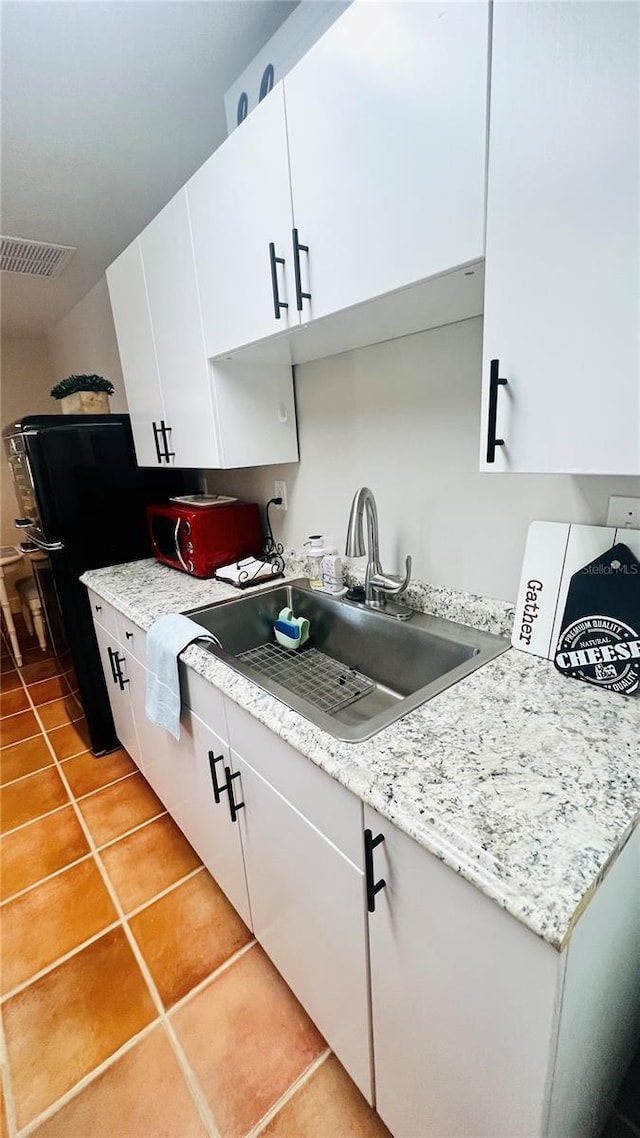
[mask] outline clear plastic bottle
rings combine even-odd
[[[311,535],[305,543],[308,548],[308,570],[309,582],[312,588],[317,589],[322,589],[323,585],[323,559],[325,554],[324,543],[324,537],[321,535]]]
[[[323,587],[324,591],[332,593],[340,593],[343,588],[343,567],[342,560],[337,554],[337,548],[334,546],[328,546],[325,551],[325,555],[323,559]]]

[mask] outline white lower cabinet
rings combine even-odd
[[[366,806],[365,826],[374,838],[385,838],[372,850],[372,882],[382,882],[369,915],[369,936],[376,1108],[396,1138],[596,1138],[602,1132],[623,1075],[635,1052],[640,1026],[640,828],[631,836],[574,929],[566,947],[558,952],[482,893]]]
[[[230,811],[226,772],[230,764],[228,744],[185,705],[182,712],[180,737],[178,741],[148,720],[145,713],[146,669],[131,657],[128,662],[132,705],[143,755],[145,777],[246,924],[252,927],[239,826]]]
[[[118,736],[203,861],[281,973],[359,1088],[398,1138],[595,1138],[601,1131],[640,1032],[640,827],[630,838],[577,923],[564,950],[558,951],[360,800],[202,678],[181,666],[183,709],[179,742],[147,721],[145,711],[146,669],[109,630],[96,623],[96,633]],[[111,628],[114,616],[107,605],[102,614]]]
[[[375,896],[375,910],[369,917],[372,1004],[377,1110],[396,1138],[531,1138],[542,1134],[550,1043],[553,1030],[559,955],[475,888],[385,820],[365,806],[365,826],[385,840],[373,851],[374,877],[386,884]]]
[[[130,660],[119,641],[108,631],[96,622],[94,626],[110,704],[117,736],[122,745],[139,768],[144,770],[132,707],[130,691]]]
[[[173,779],[181,783],[182,791],[174,796],[175,819],[212,875],[250,929],[252,922],[247,887],[238,813],[232,808],[231,801],[240,801],[237,788],[237,779],[231,780],[232,774],[228,746],[197,716],[185,708],[182,715],[180,741],[169,740],[168,757]]]
[[[235,797],[242,793],[241,827],[255,935],[367,1099],[372,1102],[367,945],[363,873],[243,759],[232,751],[233,764],[241,775]]]

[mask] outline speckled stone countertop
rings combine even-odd
[[[197,645],[191,645],[180,658],[254,716],[557,949],[564,947],[573,925],[640,818],[640,699],[610,695],[559,675],[550,663],[511,649],[365,742],[348,744],[335,739]],[[87,572],[81,580],[145,630],[159,615],[239,596],[238,591],[215,580],[199,581],[150,560]],[[490,631],[508,633],[513,606],[441,588],[417,585],[410,596],[414,607]]]

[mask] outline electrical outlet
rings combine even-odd
[[[640,529],[640,498],[613,496],[609,500],[609,506],[607,518],[607,525],[622,528]]]
[[[282,504],[273,508],[283,511],[287,511],[287,487],[285,481],[274,481],[274,497],[278,497],[282,498]]]

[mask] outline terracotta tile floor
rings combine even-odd
[[[0,1134],[15,1138],[238,1138],[263,1134],[286,1138],[388,1138],[387,1130],[365,1102],[298,1003],[123,750],[98,761],[88,752],[85,726],[70,695],[71,676],[60,662],[38,652],[21,630],[25,665],[17,671],[4,647],[0,659],[2,698],[0,885],[2,933],[2,1068]]]

